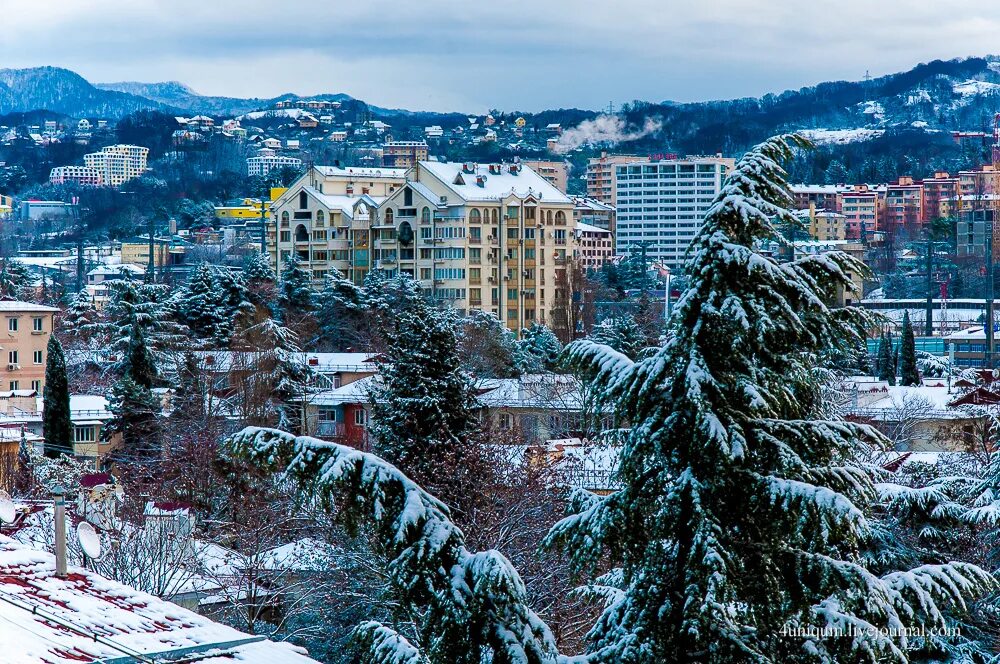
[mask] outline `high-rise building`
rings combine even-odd
[[[635,155],[610,155],[603,151],[600,157],[591,158],[588,163],[586,174],[587,197],[616,207],[616,185],[615,181],[616,173],[615,169],[617,165],[643,161],[646,158]]]
[[[635,246],[645,248],[646,256],[676,270],[682,267],[688,246],[700,228],[703,217],[720,190],[725,177],[734,165],[734,159],[718,157],[689,157],[659,161],[647,161],[616,165],[616,192],[616,241],[619,254]]]
[[[383,144],[382,162],[385,167],[407,168],[411,167],[419,161],[428,160],[428,144],[424,141],[388,141]]]
[[[870,240],[873,232],[879,229],[879,198],[878,191],[865,185],[856,185],[842,192],[841,197],[841,212],[844,216],[846,238],[850,240],[862,239],[866,241]]]
[[[85,166],[93,169],[100,174],[101,182],[104,186],[116,187],[130,180],[142,176],[147,170],[148,148],[140,146],[123,144],[118,144],[104,147],[100,152],[83,155]]]
[[[922,226],[924,219],[924,192],[922,184],[915,182],[911,176],[899,177],[898,182],[887,185],[885,208],[885,227],[894,231],[905,228],[912,232]]]
[[[524,161],[523,164],[534,171],[561,192],[566,193],[568,185],[568,163],[565,161]]]

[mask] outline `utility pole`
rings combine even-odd
[[[983,210],[985,237],[986,287],[984,328],[986,335],[985,368],[993,370],[994,366],[994,318],[993,314],[994,284],[993,241],[993,211]]]
[[[149,252],[147,266],[146,283],[155,283],[155,262],[154,258],[155,242],[155,222],[152,216],[149,216],[147,224],[148,238],[148,246]]]
[[[76,292],[78,293],[83,290],[84,284],[84,274],[85,267],[84,254],[83,227],[79,209],[79,198],[74,197],[73,201],[74,205],[73,207],[75,220],[77,238],[76,239],[77,258],[76,265]]]
[[[926,268],[927,272],[926,295],[926,309],[925,336],[933,336],[933,281],[932,277],[933,265],[933,243],[930,237],[930,229],[928,229],[928,239],[926,243],[927,261]]]

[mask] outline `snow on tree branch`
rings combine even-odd
[[[419,662],[418,650],[430,663],[479,663],[481,648],[489,651],[493,664],[552,664],[558,656],[550,629],[527,607],[525,587],[508,560],[496,551],[471,552],[466,549],[464,535],[451,521],[448,508],[391,465],[377,457],[351,448],[305,436],[299,437],[277,430],[249,427],[231,437],[226,443],[233,454],[282,473],[305,493],[329,507],[339,507],[338,517],[351,528],[370,521],[393,560],[392,577],[404,600],[422,615],[419,647],[408,643],[383,628],[363,626],[360,639],[369,646],[369,662]]]

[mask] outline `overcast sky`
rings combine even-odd
[[[795,2],[783,0],[404,0],[312,0],[0,0],[0,67],[54,65],[70,68],[94,82],[181,80],[202,94],[268,97],[283,93],[344,92],[378,105],[417,109],[480,112],[489,108],[532,110],[556,107],[598,108],[635,99],[684,101],[759,95],[833,79],[859,80],[868,69],[873,76],[906,69],[921,61],[1000,52],[1000,3],[978,1],[822,0]]]

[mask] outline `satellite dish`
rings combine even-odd
[[[99,559],[102,552],[100,537],[95,528],[89,522],[83,521],[78,524],[77,529],[77,537],[80,545],[84,553],[91,559]]]
[[[0,488],[0,520],[4,523],[12,523],[16,518],[16,511],[15,506],[9,494]]]

